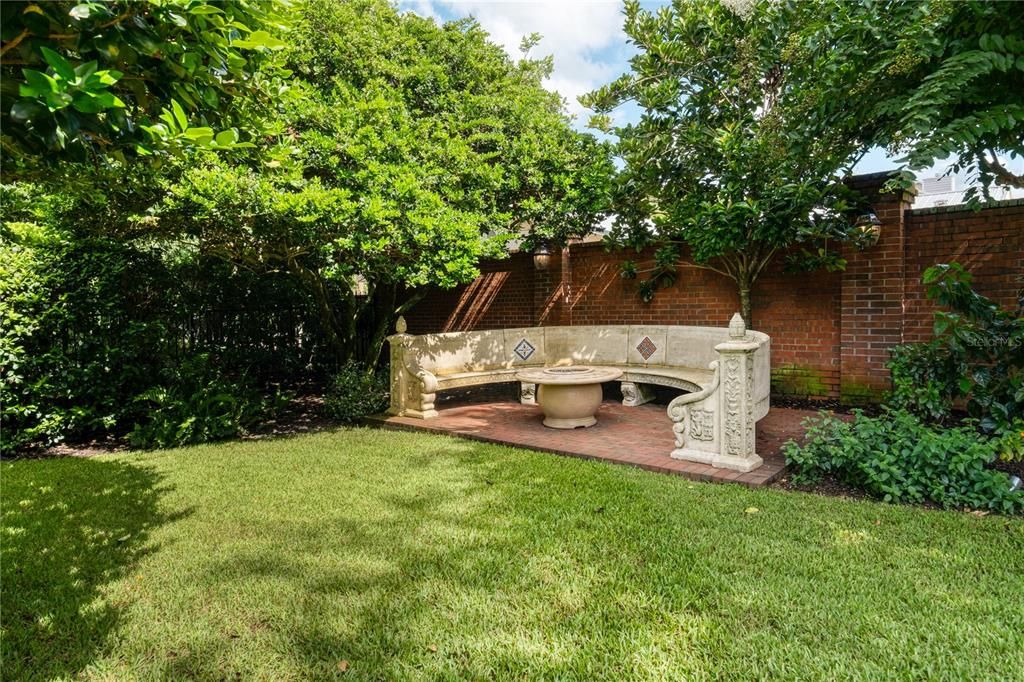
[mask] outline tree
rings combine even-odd
[[[899,163],[905,172],[897,185],[910,186],[915,172],[929,167],[938,159],[956,158],[951,170],[981,181],[981,195],[988,197],[992,183],[1024,187],[1024,178],[1000,160],[1024,155],[1024,27],[1024,7],[1020,3],[1000,2],[930,0],[911,3],[796,3],[786,8],[793,26],[800,26],[805,37],[826,43],[847,68],[829,72],[831,96],[811,106],[815,116],[828,118],[833,124],[860,129],[865,139],[887,148],[891,154],[904,156]],[[972,186],[969,198],[979,194]]]
[[[260,119],[250,110],[264,108],[277,92],[283,73],[277,66],[275,53],[286,45],[279,37],[284,28],[284,3],[247,0],[217,3],[206,0],[118,0],[107,2],[41,2],[11,1],[2,3],[0,62],[2,104],[2,145],[7,179],[18,178],[43,165],[47,172],[34,175],[47,177],[59,163],[79,162],[123,164],[131,158],[178,144],[231,148],[243,143],[253,121]]]
[[[891,153],[904,155],[908,171],[926,169],[938,159],[954,156],[953,171],[964,171],[980,180],[983,195],[988,196],[993,182],[1024,188],[1024,175],[1007,167],[1000,158],[1024,156],[1024,4],[1009,2],[955,1],[934,0],[926,2],[885,5],[848,3],[839,19],[828,12],[818,13],[818,26],[827,22],[830,34],[861,67],[850,73],[850,82],[836,84],[837,105],[846,107],[867,117],[863,123],[878,130],[877,142],[886,145]],[[877,28],[866,35],[862,29],[866,24]]]
[[[257,149],[217,154],[200,151],[183,160],[164,184],[166,196],[134,220],[129,235],[178,240],[256,271],[289,271],[311,294],[318,306],[322,330],[340,362],[354,357],[375,365],[385,335],[396,317],[416,303],[427,285],[450,287],[474,279],[480,258],[504,256],[506,243],[526,228],[547,239],[562,240],[589,231],[605,210],[608,180],[613,172],[607,146],[571,129],[559,97],[541,87],[550,67],[549,61],[512,60],[471,20],[439,25],[420,17],[398,14],[390,4],[376,0],[340,2],[311,1],[298,22],[286,58],[295,75],[288,93],[280,98],[274,135],[265,135]]]
[[[608,128],[607,111],[633,100],[644,110],[638,123],[618,129],[620,154],[626,163],[617,183],[617,221],[610,238],[620,245],[658,245],[654,267],[639,291],[648,300],[657,288],[671,284],[684,245],[695,264],[732,278],[737,285],[742,317],[751,324],[751,289],[770,262],[781,252],[800,257],[801,262],[838,268],[844,263],[827,245],[857,238],[859,231],[850,219],[851,203],[841,179],[866,144],[859,124],[837,125],[834,117],[818,114],[831,97],[832,73],[843,73],[846,66],[817,33],[808,29],[808,14],[787,3],[754,3],[739,9],[714,0],[678,1],[655,12],[641,10],[637,1],[625,4],[625,31],[639,52],[631,61],[632,72],[582,99],[598,112],[593,125]],[[622,274],[636,277],[637,266],[627,261]]]

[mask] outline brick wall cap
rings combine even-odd
[[[1024,206],[1024,199],[1008,199],[982,203],[977,208],[968,204],[962,204],[943,206],[925,207],[916,209],[912,208],[908,211],[912,215],[927,215],[951,213],[964,212],[968,211],[975,212],[979,212],[991,209]]]
[[[873,191],[881,194],[881,188],[891,179],[896,179],[899,175],[899,171],[895,170],[884,171],[848,176],[842,181],[852,189],[862,192],[868,192]],[[916,186],[902,191],[903,196],[916,196],[917,192]]]

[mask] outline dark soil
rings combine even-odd
[[[307,393],[295,397],[274,419],[264,422],[245,435],[241,436],[241,440],[254,440],[311,433],[338,425],[324,414],[323,401],[319,393]],[[23,453],[18,457],[86,457],[128,450],[125,440],[110,438],[66,443]],[[826,477],[816,484],[800,485],[793,483],[789,475],[785,473],[771,484],[772,488],[854,499],[870,499],[866,493],[831,477]],[[496,384],[488,386],[449,391],[439,394],[437,404],[443,405],[450,402],[464,401],[468,398],[481,402],[518,399],[518,384]],[[785,408],[830,410],[840,414],[850,414],[850,409],[838,405],[838,401],[817,401],[772,398],[773,407]],[[993,468],[1024,479],[1024,461],[1018,462],[995,462]],[[656,403],[670,400],[669,395],[659,395]]]
[[[242,440],[253,440],[279,436],[287,436],[313,432],[336,426],[324,413],[322,396],[318,394],[298,395],[288,403],[274,419],[268,420],[256,426],[248,433],[242,436]]]
[[[852,414],[855,409],[860,411],[869,416],[876,416],[882,413],[881,406],[876,404],[867,404],[856,406],[840,404],[839,399],[813,399],[783,396],[781,397],[771,396],[771,407],[823,411],[827,411],[839,414]]]
[[[772,483],[770,487],[783,490],[805,492],[836,497],[843,497],[853,499],[872,499],[864,491],[841,482],[832,477],[826,477],[817,483],[808,485],[800,485],[793,483],[789,475],[786,471],[782,476]]]
[[[1012,476],[1016,476],[1024,481],[1024,460],[1021,461],[1011,462],[998,461],[992,465],[993,468],[1007,473]]]

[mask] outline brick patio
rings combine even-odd
[[[439,417],[425,420],[402,417],[371,417],[368,422],[388,428],[421,430],[575,457],[604,460],[703,481],[735,482],[754,487],[766,485],[780,476],[786,466],[780,450],[782,443],[803,433],[799,422],[816,413],[808,410],[774,408],[757,425],[757,452],[765,461],[761,467],[749,473],[741,473],[671,458],[668,454],[674,447],[671,425],[664,406],[650,404],[628,409],[616,401],[605,400],[598,414],[598,423],[592,427],[572,430],[555,430],[543,426],[541,408],[508,401],[480,403],[457,403],[439,407]]]

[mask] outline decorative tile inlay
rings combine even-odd
[[[635,347],[646,362],[657,350],[656,344],[646,335],[641,342]]]
[[[515,347],[513,350],[519,356],[521,360],[525,361],[529,359],[535,351],[535,348],[527,339],[523,338]]]

